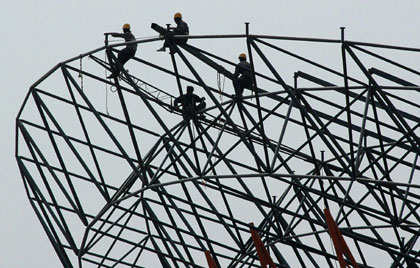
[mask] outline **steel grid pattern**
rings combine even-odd
[[[175,47],[177,53],[166,56],[167,66],[138,56],[129,62],[130,72],[123,68],[120,79],[105,80],[104,70],[110,71],[122,44],[108,45],[58,64],[31,87],[16,121],[16,157],[28,198],[64,267],[207,267],[204,251],[208,249],[219,267],[261,267],[248,229],[252,221],[278,267],[336,267],[337,258],[332,246],[323,212],[324,207],[329,208],[360,267],[376,267],[384,263],[391,267],[418,267],[420,263],[420,214],[420,185],[417,180],[420,173],[420,111],[419,72],[391,55],[402,52],[410,58],[418,57],[420,49],[348,41],[344,39],[323,39],[252,35],[191,36],[188,44]],[[246,49],[255,77],[254,86],[247,89],[242,99],[231,97],[234,63],[226,59],[221,49],[202,49],[199,45],[212,42],[221,46],[229,41],[241,42]],[[187,84],[194,85],[196,93],[207,98],[206,118],[183,118],[182,111],[172,105],[173,98],[182,93]],[[137,41],[140,52],[149,51],[151,44],[158,47],[159,38]],[[108,96],[114,105],[108,112]],[[106,107],[103,98],[104,87],[107,91]],[[311,54],[305,57],[304,48]],[[82,68],[82,60],[89,58]]]

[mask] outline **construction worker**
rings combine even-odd
[[[195,94],[193,94],[194,88],[191,86],[187,86],[187,93],[176,98],[173,105],[178,106],[180,103],[183,108],[183,110],[184,118],[189,117],[193,115],[198,111],[202,110],[206,108],[205,97],[201,97],[201,98]],[[204,118],[203,112],[200,112],[200,118]]]
[[[244,89],[245,88],[251,85],[252,85],[252,77],[251,68],[250,64],[246,61],[246,55],[245,53],[241,53],[238,58],[240,62],[236,65],[235,72],[234,71],[233,85],[235,92],[235,96],[238,97],[242,96]]]
[[[137,49],[137,45],[136,43],[134,44],[127,44],[125,48],[119,51],[118,56],[118,60],[122,67],[129,59],[130,59],[134,57]],[[136,40],[134,35],[132,34],[130,24],[127,23],[122,26],[123,33],[105,33],[105,35],[109,34],[114,37],[123,38],[125,39],[125,42],[135,41]],[[117,78],[121,70],[119,68],[117,64],[115,67],[116,68],[111,75],[106,78]]]
[[[165,41],[162,48],[158,49],[157,51],[161,52],[165,52],[167,47],[171,48],[171,47],[174,43],[179,44],[184,44],[187,42],[187,38],[178,40],[174,40],[171,38],[175,35],[189,35],[189,29],[188,24],[184,21],[182,19],[182,14],[180,13],[175,13],[174,18],[174,20],[177,25],[175,28],[171,27],[170,30],[172,31],[167,32],[165,37]]]

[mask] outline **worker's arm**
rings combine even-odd
[[[205,99],[205,97],[201,97],[201,98],[197,95],[194,94],[193,97],[193,102],[196,103],[200,103],[204,101]]]
[[[124,38],[125,38],[125,34],[123,33],[111,33],[111,36],[115,37]]]
[[[176,97],[178,98],[175,98],[174,102],[174,106],[178,106],[178,105],[181,101],[181,97]]]
[[[234,78],[238,78],[240,73],[241,73],[241,70],[239,65],[236,65],[234,75],[233,73]]]

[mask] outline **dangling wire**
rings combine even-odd
[[[256,92],[257,88],[255,87],[255,83],[252,83],[251,88],[251,99],[252,101],[255,93],[256,96],[257,93]]]
[[[217,83],[219,91],[219,97],[221,104],[223,101],[223,95],[224,91],[225,81],[226,76],[223,76],[223,83],[221,80],[221,72],[217,72]],[[222,121],[222,117],[220,117],[218,121],[219,121],[220,126],[221,126],[223,122]],[[213,167],[213,171],[212,172],[214,176],[215,174],[215,167]],[[220,136],[222,129],[222,127],[220,127],[219,134]],[[217,158],[215,154],[214,157],[215,161],[217,161]]]
[[[107,115],[109,115],[108,102],[108,85],[109,84],[105,83],[106,102],[105,104],[106,106],[106,111]],[[104,69],[105,77],[109,76],[108,75],[107,69],[105,67]],[[112,93],[116,92],[116,88],[114,91],[112,88],[113,86],[111,85],[109,89]],[[109,63],[107,61],[107,55],[105,51],[105,55],[104,59],[105,63]]]
[[[223,76],[223,84],[221,81],[221,73],[219,72],[217,72],[217,83],[219,91],[219,98],[221,103],[223,100],[223,93],[224,91],[225,79],[227,77]]]
[[[106,99],[105,106],[106,104],[106,111],[107,115],[109,115],[108,104],[108,85],[109,84],[105,83],[105,87]],[[107,77],[108,73],[107,75],[107,70],[108,69],[104,68],[105,77]],[[105,56],[104,60],[106,64],[107,62],[107,56],[105,51]]]
[[[225,76],[223,76],[223,82],[222,84],[221,77],[221,72],[217,72],[217,83],[219,91],[219,97],[221,104],[223,101],[223,95],[225,83]],[[219,121],[220,125],[222,123],[222,119],[220,116]],[[221,127],[219,132],[219,134],[222,129]]]
[[[107,115],[109,115],[108,104],[108,93],[107,84],[106,87],[106,111]]]
[[[83,92],[83,75],[82,73],[83,69],[82,60],[83,58],[80,54],[80,66],[78,78],[79,77],[81,81],[81,89]]]
[[[109,115],[108,104],[108,85],[109,84],[105,83],[105,87],[106,99],[106,111],[107,115]],[[105,67],[105,77],[107,77],[107,70]]]

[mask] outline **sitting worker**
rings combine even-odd
[[[205,101],[205,97],[200,98],[200,97],[195,94],[193,94],[194,88],[191,86],[187,86],[187,93],[176,98],[173,105],[178,106],[180,103],[183,107],[183,111],[184,117],[189,117],[193,115],[198,111],[205,109],[206,105]],[[200,112],[200,118],[204,118],[203,112]]]
[[[118,60],[122,67],[129,59],[130,59],[134,57],[137,49],[137,44],[135,43],[133,44],[127,44],[125,48],[119,51],[118,56]],[[124,38],[126,43],[127,42],[134,41],[136,40],[134,35],[132,34],[130,24],[124,24],[122,30],[123,28],[123,33],[106,33],[104,34],[109,34],[114,37]],[[117,64],[116,64],[115,68],[116,68],[111,75],[106,78],[117,78],[121,70],[119,68]]]
[[[241,97],[245,88],[251,85],[252,85],[252,79],[251,68],[250,64],[246,61],[246,54],[242,53],[241,53],[238,58],[240,62],[237,64],[235,69],[233,81],[233,85],[235,92],[235,96],[237,97]]]
[[[165,52],[167,47],[171,48],[172,45],[176,43],[177,44],[184,44],[187,42],[187,38],[184,39],[174,40],[171,38],[175,35],[189,35],[189,29],[188,24],[184,21],[182,19],[182,14],[177,12],[174,16],[174,20],[177,25],[175,28],[170,28],[171,31],[167,32],[166,33],[165,41],[162,48],[158,49],[157,51],[161,52]]]

